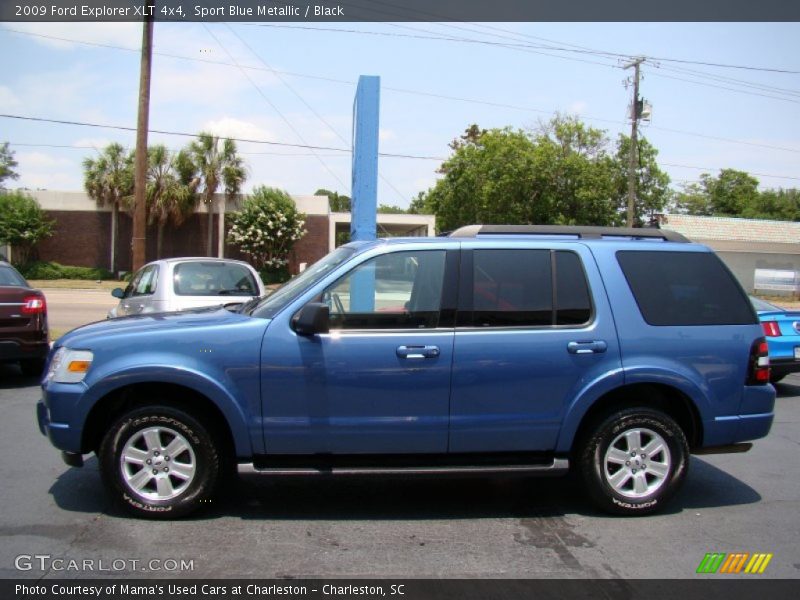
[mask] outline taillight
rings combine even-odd
[[[28,296],[23,300],[24,304],[21,310],[22,314],[37,314],[46,312],[46,302],[44,296]]]
[[[748,378],[747,385],[759,385],[769,383],[770,375],[770,366],[768,354],[768,346],[765,338],[759,338],[752,344],[749,361]]]
[[[771,337],[777,337],[781,336],[780,328],[778,322],[774,321],[768,321],[766,322],[762,322],[762,327],[764,332],[766,336]]]

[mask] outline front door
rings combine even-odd
[[[454,333],[455,286],[445,286],[446,277],[456,276],[457,253],[437,249],[388,253],[367,260],[336,281],[313,300],[326,302],[330,308],[330,332],[309,337],[294,334],[289,319],[269,325],[262,352],[262,390],[265,444],[268,454],[304,453],[375,454],[441,453],[447,450],[451,364]]]

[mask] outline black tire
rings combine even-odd
[[[34,376],[40,376],[44,370],[45,364],[45,359],[39,358],[34,359],[25,359],[20,361],[20,365],[23,375],[31,377]]]
[[[683,431],[674,420],[662,412],[647,408],[628,408],[601,419],[587,436],[580,450],[579,466],[585,486],[594,503],[604,511],[620,515],[645,515],[661,509],[682,485],[688,472],[689,456],[689,447]],[[629,456],[631,439],[636,440],[636,431],[640,442],[634,456]],[[653,453],[642,457],[642,452],[652,442]],[[660,444],[665,450],[657,450]],[[617,489],[612,485],[612,481],[617,484]]]
[[[98,452],[101,474],[105,487],[115,502],[136,516],[151,519],[172,519],[184,516],[209,503],[216,490],[221,475],[222,463],[219,446],[207,427],[191,415],[179,409],[167,406],[155,405],[132,410],[114,422],[103,439]],[[123,450],[129,455],[142,451],[142,464],[122,460]],[[140,481],[148,480],[138,490],[127,482],[138,474],[143,471]],[[188,448],[171,457],[165,451],[171,447],[179,449],[181,440]],[[163,493],[161,484],[175,492],[173,496]],[[153,439],[161,440],[156,444],[147,443]],[[151,469],[158,472],[153,476]],[[177,446],[170,446],[176,440]]]

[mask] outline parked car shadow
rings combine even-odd
[[[774,384],[778,398],[791,397],[800,397],[800,380],[796,377],[789,377],[778,383]]]
[[[226,517],[259,520],[427,520],[443,519],[557,517],[572,513],[587,516],[606,516],[590,504],[577,478],[465,477],[377,478],[358,477],[318,479],[314,477],[257,482],[232,480],[209,508],[187,518],[191,520],[205,520]],[[751,504],[762,499],[758,492],[734,477],[699,458],[693,456],[688,480],[676,499],[664,510],[669,515],[685,510]],[[96,458],[91,458],[82,469],[66,469],[49,490],[58,506],[69,511],[106,514],[123,517],[127,515],[109,501],[102,488]]]
[[[41,376],[27,376],[23,375],[19,366],[15,363],[0,363],[0,389],[16,389],[34,386],[38,386],[41,380]]]

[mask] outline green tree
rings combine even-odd
[[[663,212],[672,195],[669,176],[659,168],[656,159],[658,152],[646,138],[638,138],[638,166],[636,170],[635,189],[635,208],[634,223],[638,226],[642,226],[655,213]],[[621,134],[618,138],[614,166],[617,191],[617,204],[619,212],[627,212],[629,158],[630,154],[631,138]]]
[[[18,164],[14,157],[15,152],[9,149],[9,143],[5,142],[0,147],[0,189],[4,189],[4,183],[6,179],[18,179],[18,174],[15,170]]]
[[[710,199],[704,186],[698,182],[693,182],[682,185],[682,190],[676,193],[674,197],[675,208],[680,212],[684,212],[691,215],[706,216],[711,216],[713,213],[713,208],[711,204]]]
[[[108,205],[112,208],[111,231],[110,271],[116,272],[116,242],[118,235],[118,219],[120,206],[125,199],[133,194],[134,180],[134,157],[132,152],[127,152],[119,143],[111,143],[95,158],[85,158],[83,162],[84,176],[84,187],[91,198],[101,205]]]
[[[759,181],[745,172],[733,169],[722,169],[718,177],[714,178],[707,174],[701,175],[701,181],[708,195],[714,214],[733,216],[741,215],[747,207],[757,204],[759,194],[758,189]]]
[[[276,275],[285,275],[289,252],[294,243],[304,235],[305,215],[298,211],[294,201],[286,191],[259,185],[244,203],[241,211],[232,214],[231,219],[232,224],[228,234],[228,241],[239,247],[244,254],[248,255],[255,267],[265,272],[265,280],[273,281]]]
[[[148,217],[148,224],[157,224],[157,258],[161,258],[162,254],[164,230],[168,224],[179,226],[194,212],[198,199],[192,188],[192,174],[190,158],[183,151],[173,156],[163,144],[148,148],[148,163],[146,197]]]
[[[388,214],[408,214],[408,210],[395,205],[390,205],[380,204],[377,208],[377,213]]]
[[[205,132],[198,134],[198,139],[189,145],[188,150],[195,168],[195,175],[191,186],[196,190],[202,188],[201,196],[208,209],[208,223],[206,247],[207,256],[213,256],[213,217],[214,211],[213,198],[222,183],[227,198],[239,193],[246,178],[246,171],[243,160],[237,153],[235,141],[228,139],[221,140],[218,136]],[[219,235],[220,256],[225,235]],[[219,231],[223,232],[224,224],[220,216]]]
[[[11,245],[14,251],[12,257],[15,263],[21,266],[26,265],[34,258],[35,246],[41,240],[52,235],[53,223],[33,198],[20,191],[0,194],[0,242]]]
[[[351,198],[345,195],[341,195],[337,192],[335,192],[325,189],[319,189],[314,193],[318,196],[327,196],[329,200],[330,212],[351,212]]]
[[[453,153],[438,169],[443,176],[429,191],[411,201],[411,212],[434,212],[440,229],[449,230],[468,223],[575,224],[607,225],[620,222],[613,156],[608,153],[609,142],[603,131],[588,127],[576,119],[556,116],[533,133],[509,128],[485,130],[473,125],[466,129],[465,134],[451,143]]]
[[[790,221],[800,221],[800,190],[793,188],[789,189],[768,189],[761,192],[755,203],[749,203],[742,212],[742,216],[746,218],[767,219]]]

